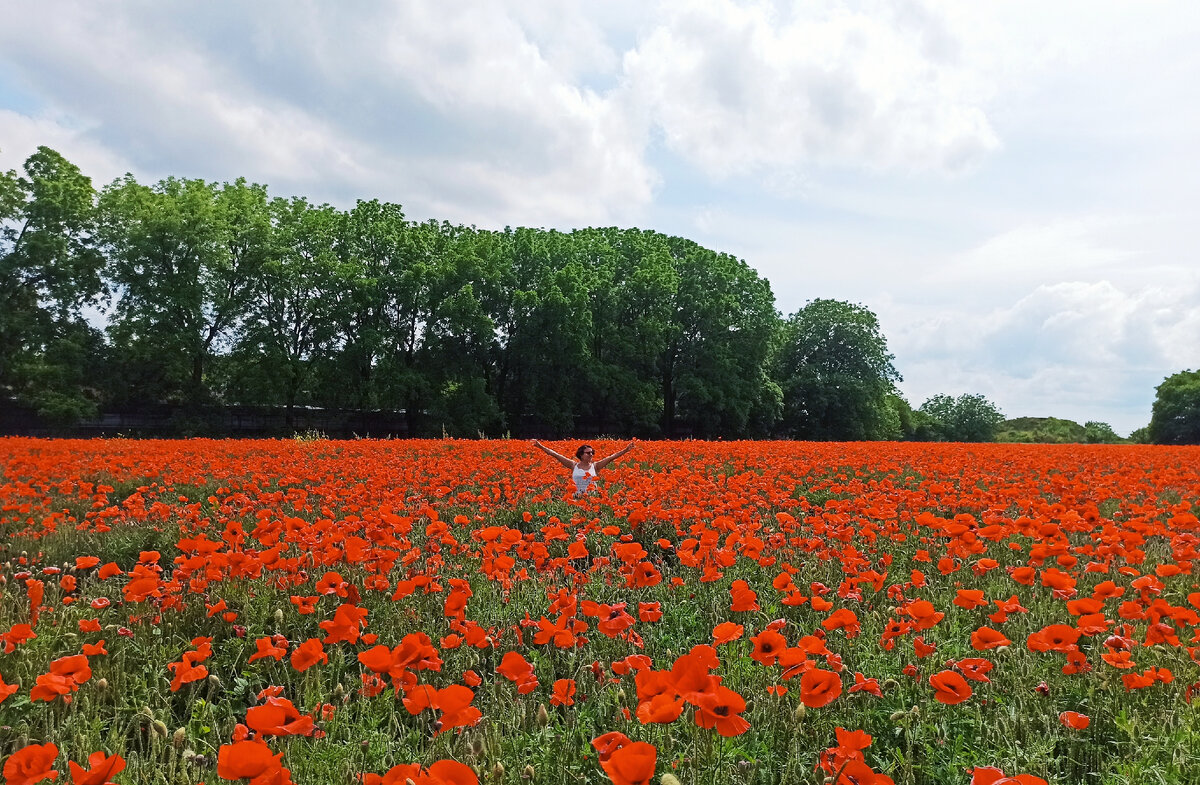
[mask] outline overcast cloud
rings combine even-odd
[[[936,393],[983,392],[1009,416],[1052,416],[1107,421],[1123,434],[1148,422],[1155,385],[1175,370],[1200,367],[1200,262],[1195,235],[1200,206],[1200,5],[1189,1],[964,3],[951,0],[732,2],[727,0],[473,3],[143,2],[4,2],[0,30],[0,168],[17,168],[39,143],[54,147],[103,185],[127,171],[148,182],[170,175],[266,182],[274,191],[349,206],[358,197],[400,201],[409,215],[492,227],[630,225],[679,234],[743,258],[769,279],[785,314],[820,296],[859,301],[879,314],[913,405]]]

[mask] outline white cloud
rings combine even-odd
[[[579,50],[552,52],[553,64],[499,5],[451,8],[442,3],[420,2],[367,8],[351,16],[339,7],[270,5],[187,8],[185,14],[143,5],[63,4],[54,15],[28,5],[9,14],[0,41],[5,57],[51,106],[85,126],[91,143],[122,149],[142,171],[223,179],[244,175],[282,189],[343,201],[374,195],[401,201],[423,216],[487,223],[578,223],[626,218],[651,199],[657,179],[643,158],[647,129],[631,119],[619,96],[603,96],[572,83],[573,72],[615,66],[615,54],[605,56],[601,35],[576,13],[569,30],[586,44]]]
[[[889,337],[905,377],[904,387],[916,405],[935,393],[979,392],[990,397],[1010,416],[1059,416],[1082,420],[1101,419],[1126,432],[1147,422],[1155,386],[1171,373],[1200,364],[1200,273],[1191,273],[1169,288],[1154,286],[1126,290],[1108,281],[1058,283],[1040,286],[1010,305],[981,312],[961,310],[913,320]]]
[[[954,59],[955,42],[931,14],[886,14],[881,7],[853,11],[845,5],[799,4],[786,10],[767,3],[738,4],[728,0],[667,3],[663,20],[624,59],[629,88],[662,130],[667,146],[713,175],[722,176],[766,168],[800,166],[814,162],[880,169],[962,171],[999,146],[999,141],[988,120],[977,78]]]

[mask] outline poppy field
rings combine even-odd
[[[602,472],[600,491],[576,499],[568,473],[523,441],[79,441],[0,439],[0,757],[3,783],[311,783],[453,785],[472,783],[835,783],[839,785],[1196,782],[1200,765],[1200,594],[1193,568],[1200,542],[1200,448],[886,443],[646,442]]]

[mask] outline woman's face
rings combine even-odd
[[[591,448],[585,448],[580,451],[579,456],[579,460],[588,462],[592,462],[591,461],[595,451]]]

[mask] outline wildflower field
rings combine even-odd
[[[1200,777],[1200,590],[1192,570],[1200,540],[1200,447],[648,442],[602,472],[601,491],[575,500],[567,473],[522,441],[48,441],[0,438],[0,754],[4,783],[386,783],[854,783],[1188,783]]]

